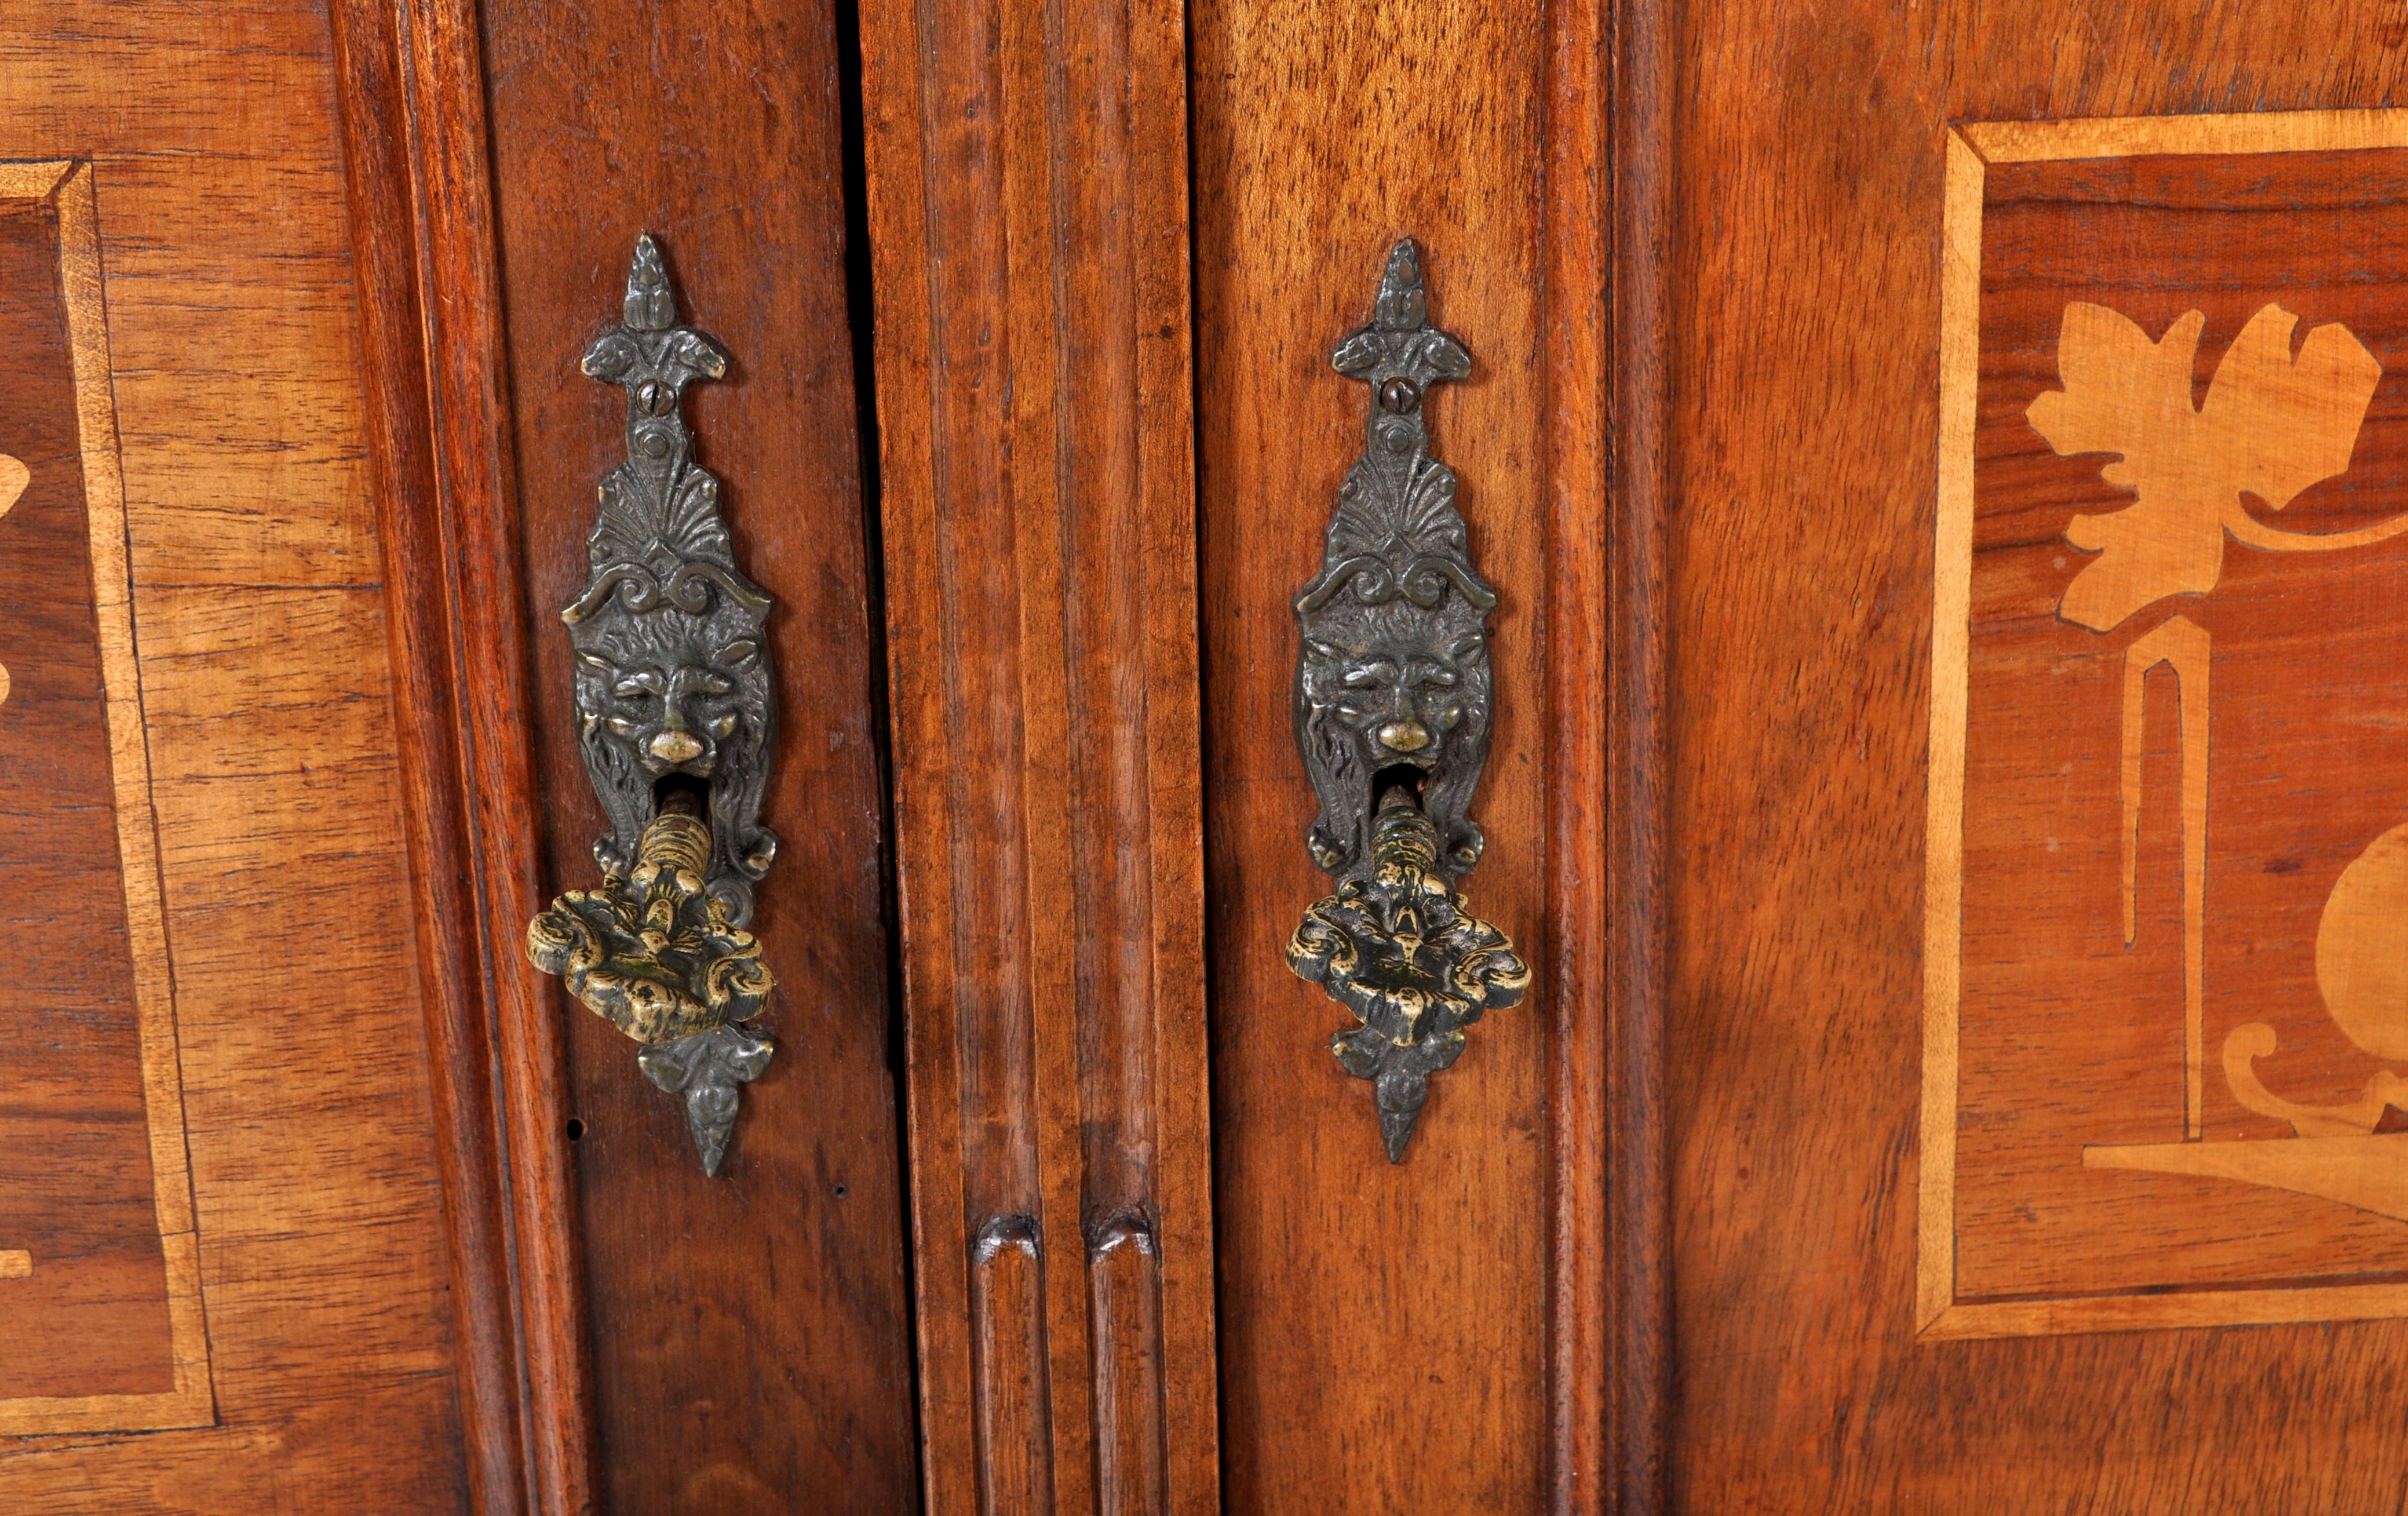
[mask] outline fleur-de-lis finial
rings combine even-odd
[[[597,484],[598,513],[587,543],[592,574],[582,593],[562,612],[574,658],[573,688],[580,757],[610,827],[594,843],[603,888],[565,893],[529,926],[527,952],[538,968],[565,976],[575,998],[639,1044],[638,1068],[662,1088],[683,1095],[690,1131],[707,1175],[719,1171],[739,1107],[738,1088],[767,1068],[774,1044],[740,1024],[765,1011],[774,979],[749,931],[753,887],[773,862],[778,838],[758,817],[776,745],[776,702],[767,626],[771,598],[740,570],[722,512],[722,483],[700,464],[681,404],[687,384],[728,373],[729,355],[713,339],[680,323],[675,290],[658,246],[648,234],[636,239],[618,324],[595,338],[580,358],[583,373],[625,390],[625,457]]]
[[[1372,323],[1345,336],[1331,353],[1331,363],[1338,372],[1368,382],[1388,414],[1417,420],[1421,397],[1434,383],[1467,378],[1472,368],[1469,352],[1453,335],[1428,325],[1426,297],[1416,243],[1408,237],[1393,245],[1381,278]],[[1398,388],[1400,380],[1411,389]]]

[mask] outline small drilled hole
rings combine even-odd
[[[567,1139],[573,1143],[580,1141],[585,1133],[586,1127],[581,1119],[572,1118],[566,1121],[566,1128]]]
[[[844,1198],[848,1193],[848,1187],[841,1182],[835,1186],[834,1193],[838,1198]]]

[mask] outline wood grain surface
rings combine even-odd
[[[1603,965],[1588,947],[1578,967],[1606,979],[1606,1028],[1598,1056],[1607,1105],[1600,1120],[1591,1094],[1601,1074],[1558,1080],[1551,1112],[1559,1162],[1555,1222],[1557,1295],[1551,1378],[1556,1395],[1555,1510],[1648,1516],[1666,1508],[1672,1394],[1672,1285],[1667,1094],[1670,657],[1668,616],[1673,364],[1669,342],[1677,186],[1677,28],[1670,6],[1651,0],[1618,0],[1600,41],[1610,49],[1610,326],[1606,595],[1608,690],[1602,699],[1552,684],[1557,752],[1568,774],[1593,758],[1585,713],[1601,705],[1606,717],[1604,859],[1598,865],[1562,832],[1594,828],[1583,807],[1595,787],[1565,781],[1557,791],[1556,907],[1568,943],[1593,941],[1575,932],[1598,875],[1605,879]],[[1575,634],[1587,619],[1550,611],[1555,667],[1595,655]],[[1558,567],[1559,599],[1598,599],[1592,581]],[[1579,439],[1585,417],[1559,397],[1553,408],[1559,435]],[[1597,1250],[1603,1250],[1604,1303],[1578,1286]],[[1550,203],[1583,204],[1560,174]],[[1570,311],[1578,284],[1568,273],[1555,298]],[[1578,1221],[1603,1212],[1604,1238]],[[1584,1316],[1602,1308],[1603,1326],[1583,1330]],[[1601,1341],[1606,1362],[1573,1349]],[[1591,1375],[1601,1388],[1585,1397],[1575,1387]],[[1584,1024],[1576,1020],[1557,1037],[1580,1039]],[[1560,24],[1558,46],[1582,32]]]
[[[508,715],[523,700],[518,601],[480,588],[515,581],[514,534],[493,428],[502,424],[488,190],[482,171],[482,79],[456,7],[412,11],[346,0],[330,7],[363,346],[366,430],[388,587],[385,606],[437,1158],[443,1175],[457,1377],[470,1505],[481,1513],[590,1509],[592,1425],[566,1145],[560,1140],[559,1038],[550,1009],[517,975],[490,972],[519,953],[518,915],[534,901],[535,829],[524,730]]]
[[[122,549],[110,558],[116,645],[104,651],[95,541],[122,540],[122,501],[88,502],[84,455],[106,453],[109,463],[93,470],[103,491],[116,484],[114,428],[88,440],[80,435],[56,188],[76,166],[52,161],[0,202],[0,356],[15,403],[0,445],[15,462],[0,520],[0,601],[11,606],[0,663],[0,770],[10,776],[0,817],[0,852],[12,865],[5,923],[10,941],[49,946],[21,958],[5,1057],[14,1070],[0,1104],[0,1147],[19,1158],[0,1196],[0,1236],[27,1262],[0,1303],[20,1325],[0,1352],[0,1428],[54,1430],[72,1403],[103,1396],[123,1408],[116,1431],[157,1423],[125,1403],[174,1388],[165,1217],[181,1215],[178,1244],[191,1248],[189,1188],[179,1175],[153,1176],[149,1133],[153,1118],[166,1124],[180,1160],[182,1097],[172,1050],[173,1003],[163,1002],[169,1048],[156,1102],[146,1099],[142,1016],[135,962],[161,956],[155,865],[134,875],[149,886],[150,927],[137,948],[120,845],[106,671],[134,671]],[[132,787],[143,864],[156,859],[146,763]],[[185,1423],[211,1420],[205,1378]],[[157,1189],[170,1179],[180,1191],[160,1208]],[[96,242],[79,251],[96,266]],[[105,346],[87,360],[106,367]]]
[[[881,888],[882,809],[852,339],[847,312],[834,7],[595,5],[576,9],[497,2],[480,7],[513,456],[524,545],[523,609],[533,676],[521,715],[536,741],[546,891],[589,886],[602,816],[577,753],[570,694],[571,656],[556,613],[583,588],[596,482],[624,455],[624,397],[577,371],[585,343],[618,316],[634,238],[648,229],[660,240],[690,320],[734,354],[728,380],[696,387],[687,402],[702,461],[719,477],[739,562],[778,600],[768,631],[779,681],[781,745],[761,817],[782,840],[752,923],[781,986],[767,1025],[780,1047],[767,1074],[752,1085],[720,1179],[699,1174],[681,1105],[638,1074],[633,1044],[516,962],[567,1027],[567,1098],[547,1140],[574,1145],[600,1447],[599,1505],[630,1513],[781,1511],[836,1499],[851,1511],[905,1510],[916,1502],[903,1211]]]
[[[0,128],[0,159],[91,159],[134,591],[133,607],[172,963],[203,1298],[214,1365],[216,1425],[136,1437],[38,1437],[0,1443],[0,1506],[50,1511],[445,1510],[466,1500],[445,1292],[444,1249],[386,671],[381,575],[364,450],[359,337],[325,16],[302,7],[223,5],[207,10],[61,4],[17,7],[0,32],[13,106]]]
[[[2407,783],[2381,713],[2399,704],[2388,613],[2404,556],[2400,541],[2359,540],[2400,515],[2403,335],[2392,317],[2407,239],[2398,220],[2408,154],[2396,147],[2333,152],[2154,154],[1992,166],[1985,183],[1969,551],[1971,645],[1942,677],[1966,686],[1961,990],[1952,1167],[1924,1199],[1953,1203],[1952,1301],[2048,1300],[2032,1321],[2079,1321],[2073,1300],[2158,1292],[2163,1321],[2191,1322],[2400,1312],[2399,1220],[2314,1195],[2224,1180],[2146,1178],[2098,1162],[2181,1161],[2149,1144],[2204,1144],[2208,1162],[2345,1161],[2352,1146],[2268,1148],[2295,1131],[2224,1070],[2222,1049],[2264,1025],[2278,1040],[2258,1069],[2313,1110],[2354,1097],[2382,1067],[2329,1018],[2319,926],[2337,876],[2399,817]],[[2164,338],[2174,407],[2098,385],[2137,380],[2130,332]],[[2242,529],[2272,549],[2225,540],[2243,486],[2262,499]],[[2143,406],[2183,429],[2157,440],[2136,422]],[[2086,521],[2112,533],[2101,554],[2082,550]],[[2339,381],[2349,392],[2326,408],[2315,386]]]
[[[1669,1093],[1678,1319],[1671,1476],[1682,1507],[1702,1510],[2363,1511],[2397,1509],[2408,1487],[2402,1327],[2386,1322],[2130,1333],[2007,1341],[1916,1341],[1914,1267],[1924,820],[1939,400],[1944,143],[1949,123],[2397,104],[2404,34],[2396,16],[2331,7],[2132,5],[2112,11],[2037,1],[2010,7],[1688,5],[1679,14],[1672,388],[1670,982]],[[2180,257],[2203,283],[2243,282],[2270,251],[2308,252],[2289,207],[2235,220],[2229,252],[2186,238]],[[2116,237],[2061,226],[2033,244],[2047,267],[2071,275],[2124,253]],[[2096,457],[2047,465],[2098,476]]]
[[[1221,1508],[1212,1377],[1213,1242],[1206,1096],[1191,402],[1183,45],[1177,5],[1105,0],[1060,6],[873,4],[862,18],[870,225],[877,274],[879,406],[911,1110],[912,1184],[928,1507],[938,1512],[1211,1511]]]
[[[1607,1128],[1647,1094],[1608,1069],[1608,1001],[1627,1014],[1615,1034],[1648,1040],[1648,959],[1610,979],[1611,953],[1649,931],[1647,799],[1609,793],[1609,764],[1648,737],[1650,650],[1609,629],[1612,598],[1653,572],[1646,443],[1616,478],[1608,455],[1609,231],[1607,16],[1590,6],[1282,7],[1211,0],[1192,11],[1207,861],[1211,898],[1225,1468],[1230,1509],[1271,1511],[1605,1509],[1624,1409],[1649,1421],[1651,1370],[1621,1371],[1631,1346],[1655,1340],[1651,1274],[1627,1271],[1607,1248]],[[1432,402],[1433,453],[1459,475],[1474,560],[1502,596],[1492,624],[1497,719],[1476,816],[1490,842],[1467,893],[1541,969],[1526,1006],[1487,1018],[1433,1093],[1403,1164],[1384,1162],[1367,1089],[1330,1060],[1327,1040],[1345,1014],[1287,971],[1281,949],[1303,910],[1328,888],[1301,844],[1313,806],[1287,714],[1297,638],[1290,599],[1312,573],[1339,479],[1360,449],[1364,394],[1329,369],[1328,349],[1367,317],[1383,252],[1399,235],[1420,238],[1434,321],[1466,341],[1475,371]],[[1640,1181],[1612,1201],[1617,1224],[1644,1220],[1651,1148],[1642,1141],[1612,1158]],[[1627,685],[1610,692],[1610,641],[1628,651]],[[1612,488],[1632,502],[1618,534],[1608,529]]]

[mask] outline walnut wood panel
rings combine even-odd
[[[1054,6],[874,4],[863,18],[865,115],[879,318],[877,356],[910,1071],[923,1428],[932,1511],[1209,1511],[1219,1508],[1212,1373],[1212,1238],[1205,1092],[1196,626],[1182,15],[1178,6],[1103,0]]]
[[[489,183],[482,77],[472,7],[460,3],[401,10],[347,0],[333,10],[374,463],[391,599],[387,607],[436,1128],[451,1234],[449,1274],[457,1308],[455,1358],[472,1503],[482,1511],[583,1512],[595,1509],[591,1403],[556,1008],[522,965],[523,922],[538,906],[538,835],[526,730],[516,511]]]
[[[1605,1236],[1649,1234],[1657,1192],[1646,1074],[1655,1004],[1652,791],[1609,778],[1651,764],[1656,665],[1643,608],[1656,574],[1650,370],[1618,370],[1607,356],[1616,321],[1649,322],[1646,279],[1611,287],[1616,86],[1603,7],[1450,5],[1400,12],[1212,2],[1194,12],[1201,587],[1205,632],[1207,861],[1213,900],[1214,1087],[1222,1231],[1226,1470],[1233,1508],[1269,1510],[1608,1509],[1622,1461],[1640,1490],[1651,1481],[1661,1272]],[[1280,948],[1324,883],[1300,844],[1312,807],[1286,714],[1297,632],[1288,599],[1310,574],[1336,484],[1358,446],[1359,397],[1328,371],[1327,348],[1367,311],[1366,271],[1397,235],[1421,238],[1434,317],[1472,349],[1474,376],[1433,402],[1435,449],[1459,474],[1475,559],[1503,596],[1493,625],[1498,718],[1477,815],[1490,844],[1468,891],[1540,968],[1526,1008],[1495,1015],[1432,1100],[1403,1164],[1390,1167],[1370,1137],[1369,1093],[1328,1059],[1326,1037],[1342,1015],[1287,973]],[[1650,191],[1642,175],[1630,224],[1644,228]]]
[[[0,1201],[0,1234],[19,1261],[4,1302],[17,1326],[0,1358],[0,1429],[36,1431],[205,1424],[212,1419],[205,1340],[193,1287],[194,1239],[156,870],[157,847],[129,612],[123,512],[89,166],[57,161],[11,166],[0,182],[0,355],[15,402],[0,447],[0,602],[12,607],[0,670],[0,771],[13,776],[0,816],[0,852],[12,861],[6,926],[11,941],[32,942],[64,930],[75,951],[33,955],[19,967],[6,1060],[15,1069],[0,1105],[0,1148],[19,1156]],[[171,1275],[178,1274],[184,1310],[171,1316]]]
[[[64,1434],[0,1442],[0,1506],[42,1510],[459,1509],[468,1498],[445,1293],[443,1220],[426,1078],[382,620],[381,573],[365,447],[360,336],[327,19],[308,6],[222,5],[204,9],[60,4],[15,7],[0,35],[12,88],[0,160],[88,158],[99,240],[98,298],[105,306],[142,702],[175,1007],[202,1306],[211,1348],[215,1424],[131,1437]]]
[[[2089,133],[2071,134],[2060,157],[1987,165],[1978,228],[1951,224],[1980,277],[1971,433],[1964,641],[1934,677],[1965,694],[1964,729],[1935,729],[1934,744],[1963,743],[1960,879],[1937,883],[1962,909],[1928,952],[1960,970],[1959,1017],[1941,1030],[1954,1141],[1935,1140],[1921,1203],[1952,1211],[1917,1260],[1934,1332],[2082,1321],[2093,1308],[2172,1325],[2408,1312],[2397,1268],[2408,1187],[2352,1181],[2398,1140],[2373,1141],[2386,1089],[2355,1124],[2335,1101],[2387,1077],[2364,1041],[2392,1050],[2329,959],[2353,933],[2328,907],[2342,876],[2372,881],[2408,784],[2380,713],[2400,705],[2388,605],[2408,554],[2391,531],[2401,494],[2407,335],[2397,326],[2408,112],[2361,112],[2370,144],[2335,151],[2220,152],[2223,118],[2168,118],[2164,139],[2108,157]],[[2134,380],[2132,332],[2155,352],[2194,361],[2164,374],[2186,403],[2202,369],[2210,402],[2182,431],[2132,426],[2092,378]],[[2232,541],[2196,479],[2212,490],[2238,480],[2281,503],[2234,522],[2250,539]],[[2116,443],[2139,483],[2137,498],[2102,477],[2093,442]],[[2327,112],[2279,112],[2248,123],[2315,129]],[[2150,1177],[2146,1168],[2201,1162],[2230,1177]],[[2122,527],[2096,556],[2075,543],[2113,520]],[[2300,1098],[2297,1131],[2258,1077]],[[2260,245],[2270,216],[2287,226],[2281,252]],[[2234,1054],[2263,1035],[2267,1051],[2228,1072]]]
[[[916,1501],[901,1179],[882,906],[881,781],[845,267],[836,16],[832,7],[599,4],[565,27],[557,6],[494,2],[481,7],[509,405],[525,559],[520,599],[532,672],[522,715],[536,741],[545,892],[591,884],[602,816],[579,759],[571,703],[572,657],[557,614],[584,586],[595,484],[622,455],[624,397],[578,372],[579,354],[620,310],[628,256],[639,231],[658,237],[692,321],[734,354],[729,380],[699,388],[688,406],[703,461],[720,477],[739,561],[778,601],[769,628],[782,730],[762,817],[783,840],[752,922],[781,986],[767,1022],[780,1051],[752,1087],[720,1178],[697,1173],[681,1104],[639,1076],[627,1039],[547,985],[542,1002],[566,1022],[566,1095],[547,1140],[574,1142],[605,1507],[628,1512],[778,1510],[840,1490],[848,1510],[906,1510]]]
[[[2395,1510],[2408,1483],[2403,1327],[2380,1321],[1994,1340],[1916,1340],[1916,1208],[1925,821],[1941,375],[1942,245],[1949,123],[2398,104],[2401,89],[2399,20],[2335,6],[2126,7],[2112,12],[2038,0],[2010,7],[1686,5],[1679,14],[1672,353],[1671,753],[1669,1101],[1679,1305],[1672,1481],[1688,1509]],[[2187,238],[2140,282],[2248,285],[2265,249],[2313,258],[2325,233],[2278,189],[2260,210],[2233,212],[2230,243]],[[2034,267],[2075,282],[2140,248],[2063,209],[2033,244]],[[2179,847],[2164,812],[2149,818],[2153,859]],[[2182,1092],[2153,1068],[2148,1088],[2112,1090],[2118,1102]],[[2163,884],[2143,909],[2179,922],[2178,896]],[[2171,787],[2173,730],[2160,720],[2153,744]],[[2011,1278],[1994,1249],[1981,1265],[1993,1281]]]

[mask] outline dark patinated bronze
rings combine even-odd
[[[1484,838],[1467,812],[1485,760],[1493,709],[1486,619],[1498,599],[1471,563],[1453,471],[1432,456],[1424,404],[1432,385],[1469,375],[1472,358],[1459,340],[1430,324],[1416,244],[1405,238],[1389,252],[1371,324],[1347,336],[1331,354],[1335,368],[1370,386],[1365,452],[1346,475],[1326,538],[1321,569],[1294,601],[1302,640],[1294,692],[1295,732],[1321,809],[1306,838],[1315,862],[1342,881],[1340,892],[1314,905],[1287,949],[1292,967],[1354,1011],[1362,1024],[1333,1038],[1333,1051],[1348,1072],[1373,1081],[1388,1154],[1399,1162],[1426,1094],[1427,1077],[1461,1055],[1464,1025],[1521,998],[1529,972],[1498,931],[1470,916],[1452,886],[1479,861]]]
[[[738,1088],[766,1068],[774,1045],[736,1026],[765,1009],[774,981],[748,931],[753,888],[774,859],[778,840],[757,819],[776,733],[771,672],[764,630],[771,599],[738,570],[719,505],[721,483],[696,462],[681,399],[689,383],[724,376],[729,358],[714,339],[678,323],[674,293],[655,244],[639,237],[629,271],[622,322],[587,347],[581,371],[626,390],[626,459],[600,483],[598,519],[587,541],[592,576],[583,593],[562,613],[576,658],[574,691],[581,758],[610,826],[593,846],[604,887],[563,895],[529,926],[528,953],[538,968],[564,975],[577,999],[642,1045],[638,1066],[662,1088],[685,1094],[690,1127],[707,1174],[718,1172],[738,1106]]]
[[[1466,1045],[1464,1030],[1488,1010],[1517,1003],[1529,984],[1529,969],[1499,931],[1470,914],[1465,897],[1449,888],[1436,869],[1438,830],[1402,786],[1389,789],[1376,814],[1371,867],[1309,909],[1286,950],[1291,967],[1355,1015],[1360,1025],[1332,1035],[1332,1052],[1348,1073],[1370,1081],[1390,1161],[1399,1162],[1427,1094],[1428,1076],[1454,1064]]]

